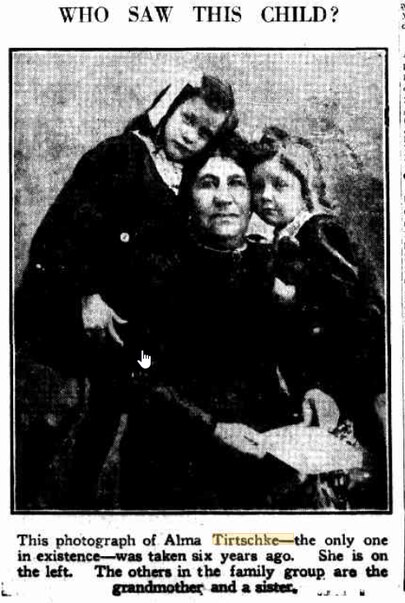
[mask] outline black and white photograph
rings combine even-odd
[[[389,243],[387,92],[387,50],[380,48],[326,49],[18,50],[10,51],[10,100],[12,160],[12,353],[13,359],[12,512],[169,513],[334,513],[389,512],[391,508]]]

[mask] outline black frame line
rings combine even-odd
[[[9,241],[10,265],[9,283],[10,383],[10,515],[119,515],[164,517],[169,516],[207,516],[230,515],[241,516],[252,515],[256,516],[291,515],[317,516],[392,515],[393,511],[392,458],[392,390],[391,377],[392,361],[391,334],[392,322],[391,318],[390,225],[389,154],[389,76],[388,71],[389,48],[379,47],[156,47],[63,47],[56,48],[46,47],[21,47],[9,48],[9,185],[10,195],[9,206],[10,216]],[[13,55],[19,52],[106,52],[109,51],[120,52],[273,52],[337,52],[380,51],[385,54],[384,71],[384,151],[385,159],[384,190],[385,234],[384,238],[385,266],[384,276],[386,307],[386,356],[388,424],[387,452],[388,460],[387,491],[388,495],[387,510],[357,510],[353,511],[291,510],[158,510],[151,511],[143,510],[73,510],[44,509],[38,510],[15,510],[15,484],[16,480],[15,453],[15,403],[14,370],[15,366],[14,323],[14,198],[13,192],[14,174],[13,149]]]

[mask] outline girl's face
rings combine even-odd
[[[202,150],[213,136],[215,136],[218,131],[223,124],[227,116],[225,112],[217,112],[209,108],[203,99],[198,97],[194,97],[187,100],[178,107],[170,117],[166,123],[164,135],[166,153],[171,160],[181,163],[190,158]]]
[[[253,199],[253,209],[264,222],[278,228],[282,228],[292,221],[302,210],[306,209],[306,204],[302,197],[302,193],[301,184],[297,177],[283,166],[277,158],[263,162],[254,169],[252,181]]]

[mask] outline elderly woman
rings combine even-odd
[[[153,255],[143,267],[142,297],[133,301],[132,344],[135,389],[127,432],[122,447],[122,506],[128,508],[158,509],[179,508],[264,508],[270,505],[270,493],[280,467],[276,461],[263,457],[261,434],[272,427],[297,422],[299,412],[283,389],[277,368],[278,344],[278,328],[273,299],[274,279],[273,257],[269,247],[248,242],[245,237],[250,217],[250,154],[243,140],[235,136],[223,140],[210,154],[192,163],[184,172],[180,197],[189,216],[188,234],[170,256]],[[151,357],[151,366],[145,371],[137,361],[143,352]],[[289,470],[283,465],[283,478]]]

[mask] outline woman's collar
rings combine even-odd
[[[203,243],[197,242],[197,246],[202,249],[212,252],[225,255],[239,254],[245,251],[246,250],[248,245],[246,241],[242,241],[244,242],[238,247],[234,249],[223,249],[211,246]]]

